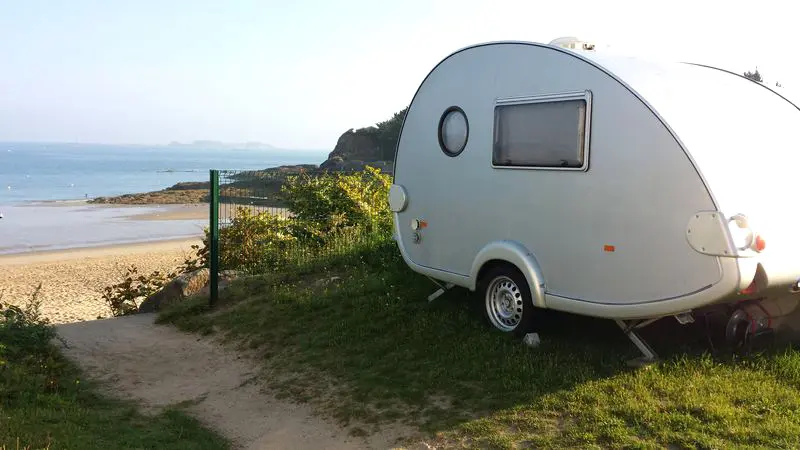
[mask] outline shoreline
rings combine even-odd
[[[127,254],[133,254],[174,248],[178,245],[188,248],[193,244],[202,245],[202,235],[186,236],[158,239],[152,239],[124,242],[114,242],[94,244],[79,244],[74,246],[58,248],[38,249],[6,253],[0,253],[0,267],[6,266],[41,262],[64,261],[83,258],[112,255],[121,252]]]
[[[192,206],[197,207],[204,206],[208,209],[208,202],[194,203],[191,202],[181,203],[99,203],[91,202],[92,198],[87,199],[45,200],[26,200],[6,203],[6,207],[69,207],[82,206],[104,208],[139,208]],[[127,195],[141,195],[139,194],[124,194]]]
[[[157,205],[154,204],[150,205],[124,205],[127,207],[134,207],[156,209],[157,211],[148,212],[126,216],[126,220],[144,221],[167,220],[171,221],[178,220],[208,220],[210,213],[208,204],[177,204]],[[106,204],[90,204],[86,206],[94,206],[110,208],[116,207],[116,205]]]
[[[55,252],[87,248],[102,248],[191,239],[202,239],[209,215],[208,206],[192,204],[144,205],[97,205],[79,201],[40,202],[27,202],[13,205],[10,209],[4,209],[4,218],[0,220],[0,231],[4,231],[7,238],[0,238],[0,257]]]

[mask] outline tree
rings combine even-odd
[[[408,106],[402,110],[394,114],[392,118],[382,122],[377,123],[377,145],[383,160],[393,160],[395,150],[404,118],[408,108]]]
[[[763,79],[756,66],[755,72],[752,72],[748,71],[743,74],[745,77],[757,82],[763,82]]]

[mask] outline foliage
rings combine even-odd
[[[13,361],[34,354],[37,347],[43,342],[47,342],[55,336],[54,330],[49,325],[48,320],[41,315],[39,311],[41,303],[39,296],[41,285],[39,283],[27,305],[23,308],[14,305],[2,303],[2,295],[0,295],[0,368],[6,365],[9,360]]]
[[[394,114],[392,118],[377,124],[376,143],[383,160],[394,160],[395,155],[395,151],[404,119],[409,107],[407,107],[402,110]]]
[[[294,218],[309,235],[323,239],[329,233],[338,231],[342,228],[360,225],[368,227],[386,228],[391,226],[391,217],[387,201],[390,182],[389,177],[373,167],[365,167],[364,171],[351,174],[334,173],[336,174],[309,175],[305,174],[289,178],[284,186],[289,209],[294,213]]]
[[[302,173],[288,177],[282,188],[282,195],[291,214],[283,216],[267,211],[255,213],[248,207],[239,206],[231,222],[220,229],[219,242],[220,267],[224,269],[242,269],[258,272],[270,270],[287,265],[296,265],[304,258],[312,258],[373,238],[379,239],[389,235],[392,222],[387,200],[390,178],[378,169],[367,167],[362,171],[348,174],[323,172],[318,174]],[[208,237],[207,231],[204,251],[207,255]]]
[[[374,238],[383,239],[391,233],[392,218],[388,206],[389,176],[372,167],[366,167],[363,171],[348,174],[323,172],[318,174],[310,174],[303,170],[286,177],[280,192],[292,214],[284,217],[267,211],[255,213],[250,207],[238,206],[230,224],[219,228],[219,266],[224,269],[233,269],[262,272],[288,265],[295,265],[304,257],[311,258],[332,250],[345,249],[355,243]],[[194,255],[187,258],[181,266],[170,272],[153,271],[149,274],[140,274],[136,266],[128,267],[121,282],[105,287],[102,295],[115,317],[136,313],[142,301],[154,294],[179,275],[210,265],[210,230],[205,229],[202,246],[193,245]],[[248,183],[249,179],[243,178],[238,183]]]
[[[182,265],[170,272],[166,273],[156,270],[149,274],[139,274],[138,268],[134,265],[128,266],[123,281],[104,288],[102,296],[111,310],[113,316],[123,316],[137,313],[139,305],[146,299],[157,292],[179,275],[199,269],[207,262],[207,251],[196,245],[191,246],[196,252],[196,257],[187,257]]]
[[[26,306],[22,307],[0,303],[0,408],[2,415],[0,422],[0,448],[51,448],[66,449],[111,448],[203,449],[212,450],[228,448],[230,444],[214,433],[203,428],[199,422],[176,410],[170,410],[154,416],[145,416],[137,412],[134,404],[109,399],[98,395],[92,383],[84,381],[78,368],[61,354],[51,341],[57,337],[54,327],[40,314],[39,285]]]
[[[149,296],[157,292],[170,281],[177,274],[173,273],[163,273],[159,271],[155,271],[148,275],[138,275],[138,269],[135,265],[131,265],[127,270],[123,281],[105,288],[103,294],[103,298],[110,308],[114,316],[120,316],[134,314],[138,311],[139,304]]]
[[[757,82],[763,82],[763,79],[760,73],[757,68],[756,68],[754,72],[752,72],[748,71],[743,74],[745,77]]]
[[[295,236],[298,232],[295,221],[265,212],[254,214],[249,208],[239,207],[230,225],[221,228],[219,239],[219,259],[220,267],[229,268],[251,268],[265,266],[274,267],[287,262],[290,257],[289,248],[298,240]],[[205,243],[208,248],[208,232]]]
[[[353,130],[354,133],[371,138],[378,151],[381,160],[394,160],[395,155],[395,151],[404,119],[408,110],[408,106],[400,111],[393,114],[392,118],[379,122],[374,126],[366,127]]]

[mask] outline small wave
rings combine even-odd
[[[158,170],[155,172],[160,173],[191,173],[198,172],[198,170],[194,169],[186,170],[166,169],[164,170]]]

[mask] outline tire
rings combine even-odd
[[[499,331],[521,336],[533,331],[535,315],[530,289],[526,280],[522,273],[513,266],[502,265],[491,268],[479,281],[478,298],[483,316],[487,323]]]

